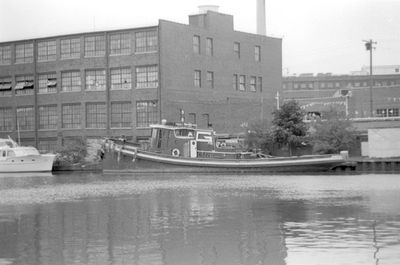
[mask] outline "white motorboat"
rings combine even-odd
[[[52,170],[53,163],[56,155],[54,154],[40,154],[36,148],[29,146],[20,146],[14,141],[10,138],[6,139],[0,139],[0,173],[11,172],[48,172]]]

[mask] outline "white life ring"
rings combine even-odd
[[[180,153],[179,149],[176,148],[172,150],[172,156],[177,157],[181,154]]]

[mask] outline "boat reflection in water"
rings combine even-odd
[[[54,176],[51,184],[42,181],[28,187],[20,182],[14,186],[0,187],[0,264],[9,264],[181,264],[286,264],[290,265],[307,264],[395,264],[399,260],[400,244],[398,237],[400,230],[399,180],[395,175],[368,175],[346,176],[331,175],[297,176],[246,176],[176,175],[134,177],[90,175],[85,181],[83,175],[73,181],[65,182],[62,175]]]

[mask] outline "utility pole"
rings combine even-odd
[[[363,40],[365,43],[366,50],[370,52],[370,77],[369,84],[370,92],[369,90],[370,102],[370,115],[371,117],[375,116],[372,114],[374,113],[373,108],[373,79],[372,60],[372,50],[376,48],[372,46],[375,44],[377,44],[377,42],[375,42],[371,39],[369,40]]]

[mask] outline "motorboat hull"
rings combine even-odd
[[[45,154],[41,155],[30,155],[14,157],[8,157],[4,159],[0,160],[0,173],[26,172],[48,172],[52,171],[53,161],[54,163],[55,155],[53,154]]]

